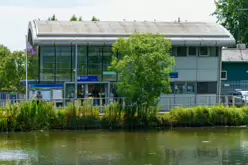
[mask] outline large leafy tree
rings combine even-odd
[[[162,35],[154,34],[135,34],[130,36],[130,38],[126,40],[121,37],[113,46],[113,51],[115,55],[120,54],[124,56],[123,60],[118,60],[117,57],[113,57],[112,63],[109,69],[118,73],[122,82],[117,82],[118,94],[127,97],[127,101],[131,102],[133,106],[136,105],[139,109],[141,106],[147,109],[152,106],[157,106],[160,97],[162,93],[170,93],[171,89],[170,84],[170,77],[168,76],[171,72],[174,65],[175,65],[175,61],[174,57],[170,56],[171,42]]]
[[[239,13],[238,9],[241,9],[248,8],[248,1],[246,0],[216,0],[215,2],[216,6],[216,10],[215,11],[212,15],[215,15],[217,18],[217,22],[224,26],[224,27],[228,29],[238,42],[238,33],[239,21],[237,20],[240,20],[240,39],[241,43],[246,43],[247,45],[248,39],[248,11],[240,11]]]

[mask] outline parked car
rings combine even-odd
[[[248,101],[248,91],[233,91],[235,92],[230,92],[228,95],[228,102],[229,106],[232,106],[233,104],[238,107],[243,107],[241,106],[247,105]],[[233,102],[234,100],[234,104]]]

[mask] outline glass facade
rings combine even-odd
[[[39,65],[35,71],[38,75],[40,83],[54,83],[75,82],[75,46],[71,45],[65,46],[55,46],[39,46],[39,58],[40,59],[36,60]],[[114,72],[109,71],[108,68],[111,64],[113,54],[111,46],[91,46],[82,46],[78,45],[78,76],[97,76],[99,81],[111,82],[111,84],[117,81],[121,81],[119,75]],[[213,94],[217,92],[217,82],[204,82],[206,83],[198,82],[172,82],[172,93],[177,94],[192,94],[196,93],[199,94]],[[171,52],[173,56],[185,56],[190,55],[195,56],[199,53],[201,55],[208,54],[208,50],[211,57],[212,56],[219,56],[219,48],[215,47],[208,48],[206,47],[173,47]],[[123,59],[123,55],[118,53],[117,54],[117,59]],[[72,85],[71,88],[75,88]],[[39,70],[37,73],[37,69]]]
[[[40,71],[39,80],[42,82],[54,82],[52,83],[75,81],[75,77],[75,46],[40,46]],[[108,68],[111,64],[113,54],[111,46],[78,46],[78,76],[98,76],[99,81],[117,81],[117,75],[113,72],[108,72]]]

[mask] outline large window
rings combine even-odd
[[[197,85],[197,93],[200,94],[217,94],[217,82],[198,82]]]
[[[70,81],[71,79],[72,71],[71,73],[71,69],[72,61],[71,63],[72,56],[71,58],[72,52],[72,47],[68,46],[69,47],[63,46],[56,46],[55,48],[56,52],[55,57],[55,62],[56,64],[54,69],[56,70],[55,73],[55,81]]]
[[[178,57],[182,56],[181,57],[186,56],[187,56],[187,48],[185,47],[178,47],[177,50],[177,56],[180,56]]]
[[[88,52],[88,75],[94,76],[98,76],[98,80],[101,81],[102,81],[103,66],[102,63],[102,46],[98,46],[90,47],[89,45]]]
[[[55,79],[55,51],[56,51],[54,47],[52,46],[43,46],[45,47],[40,47],[40,80],[43,81],[54,81]]]
[[[221,74],[221,80],[227,80],[227,71],[222,71]]]
[[[175,94],[194,94],[195,92],[195,87],[196,83],[194,82],[175,82],[175,86],[174,90]]]
[[[188,47],[188,56],[197,56],[197,47]]]
[[[209,56],[209,48],[207,47],[200,47],[199,50],[199,55],[202,56]]]
[[[177,47],[172,47],[172,49],[170,51],[171,56],[176,56],[177,54]]]
[[[104,46],[103,49],[103,81],[116,81],[116,73],[114,72],[110,72],[108,69],[109,66],[111,65],[113,53],[112,51],[112,47],[110,46]]]
[[[88,71],[87,68],[88,70],[87,63],[87,52],[88,50],[86,46],[80,46],[78,49],[78,76],[86,76]]]

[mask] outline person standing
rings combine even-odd
[[[38,105],[42,100],[42,95],[40,91],[38,91],[36,96],[37,102]]]

